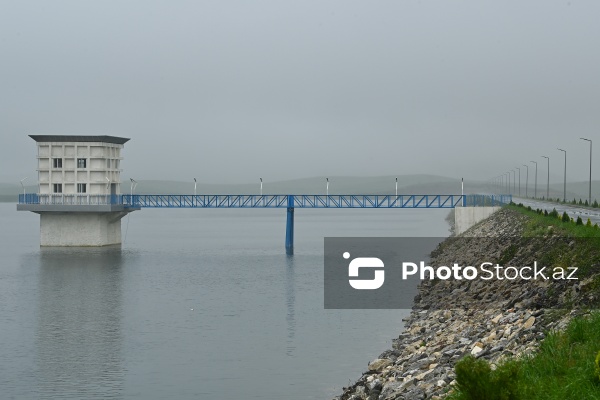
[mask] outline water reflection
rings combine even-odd
[[[122,364],[122,256],[120,247],[104,248],[40,248],[40,270],[38,286],[39,298],[36,339],[36,353],[39,372],[39,393],[41,398],[122,398],[124,371]]]
[[[296,348],[294,344],[294,338],[296,330],[295,307],[295,282],[294,259],[292,255],[288,255],[286,258],[286,277],[285,281],[286,297],[286,307],[287,311],[286,315],[287,329],[287,343],[286,356],[293,356]]]

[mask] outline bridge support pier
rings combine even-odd
[[[287,215],[286,228],[286,241],[285,239],[286,254],[293,255],[294,239],[293,241],[294,231],[294,196],[289,194],[288,199]]]

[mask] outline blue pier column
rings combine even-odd
[[[286,250],[286,254],[291,255],[293,254],[293,247],[294,239],[293,241],[294,229],[294,195],[288,195],[287,219],[286,228],[286,239],[285,244]]]

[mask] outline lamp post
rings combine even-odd
[[[197,192],[197,180],[196,178],[192,178],[194,179],[194,196],[196,196]]]
[[[395,181],[395,194],[397,198],[398,195],[398,179],[396,176]]]
[[[511,170],[513,174],[513,194],[516,194],[516,174],[515,170]]]
[[[567,203],[566,202],[566,157],[567,153],[566,150],[565,150],[558,148],[556,148],[560,151],[564,152],[564,177],[563,196],[563,202]]]
[[[262,178],[258,178],[260,179],[260,194],[262,197],[263,193],[263,180]]]
[[[528,165],[523,164],[523,166],[525,166],[527,168],[526,173],[526,187],[525,191],[526,199],[528,196]]]
[[[133,200],[133,192],[135,188],[136,184],[137,186],[137,181],[133,180],[135,179],[130,178],[131,185],[130,190],[131,197]]]
[[[511,194],[510,185],[511,187],[510,175],[510,171],[509,171],[505,173],[507,176],[508,181],[507,179],[508,186],[507,184],[508,194]]]
[[[26,194],[24,185],[23,184],[24,181],[28,179],[28,177],[26,177],[21,180],[20,179],[20,183],[23,189],[23,194],[24,198],[23,201],[25,201],[25,194]]]
[[[329,180],[330,179],[326,178],[326,195],[328,196]]]
[[[537,162],[535,161],[530,161],[535,164],[536,168],[535,177],[534,194],[534,199],[538,198],[537,197],[537,171],[538,167],[537,166]]]
[[[515,167],[518,171],[519,178],[518,182],[519,181],[518,191],[518,195],[521,196],[521,191],[520,193],[521,188],[520,173],[520,169],[519,167]]]
[[[590,145],[590,162],[589,181],[589,201],[588,205],[591,206],[591,186],[592,178],[591,180],[592,168],[592,140],[584,138],[579,138],[582,140],[589,141]]]
[[[547,156],[541,156],[542,158],[546,158],[547,160],[547,191],[546,200],[549,200],[549,157]]]

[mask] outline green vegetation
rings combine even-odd
[[[517,400],[540,399],[557,400],[574,399],[600,399],[600,313],[595,313],[586,318],[575,318],[564,332],[550,332],[541,344],[539,351],[533,356],[524,357],[520,359],[509,359],[499,364],[494,371],[486,361],[469,356],[456,363],[456,390],[447,397],[452,400],[473,400],[477,399],[502,400]]]
[[[457,391],[450,399],[471,400],[479,400],[483,399],[492,400],[501,400],[518,399],[518,384],[520,369],[520,364],[512,360],[504,363],[493,370],[485,360],[477,359],[472,356],[468,356],[457,363],[455,368],[457,385]]]
[[[524,236],[531,237],[537,237],[546,235],[550,226],[554,233],[564,236],[578,238],[600,238],[600,230],[597,224],[592,225],[591,222],[584,224],[580,217],[581,223],[574,222],[566,212],[561,215],[554,209],[546,215],[542,209],[533,210],[529,207],[525,207],[520,202],[518,205],[511,203],[507,208],[517,211],[528,216],[529,220],[526,225]]]
[[[538,260],[541,264],[556,267],[578,267],[577,276],[581,280],[593,275],[593,283],[586,288],[586,290],[600,290],[600,227],[596,224],[592,225],[590,219],[584,224],[580,217],[575,222],[566,214],[561,215],[554,209],[546,215],[540,210],[533,210],[529,207],[525,208],[522,204],[518,205],[512,204],[505,207],[525,214],[528,218],[522,235],[527,238],[545,237],[549,235],[563,237],[569,240],[554,241],[551,246],[547,246],[539,251]],[[514,245],[504,251],[500,258],[506,259],[515,255]],[[599,296],[594,296],[597,300],[600,304]]]
[[[493,400],[566,399],[600,399],[600,312],[594,312],[584,317],[575,317],[564,332],[546,332],[546,337],[535,354],[518,358],[508,358],[492,367],[487,361],[469,356],[458,362],[455,367],[457,384],[447,399],[460,400],[489,399]],[[575,222],[567,214],[560,215],[555,209],[549,212],[513,204],[506,207],[528,216],[524,229],[524,237],[549,237],[556,236],[568,239],[555,241],[540,252],[540,262],[545,265],[560,266],[577,266],[579,279],[593,277],[592,282],[581,289],[595,293],[600,290],[600,230],[597,224],[593,225],[589,219],[584,223],[580,216]],[[502,253],[501,258],[506,259],[515,255],[516,249],[511,246]]]

